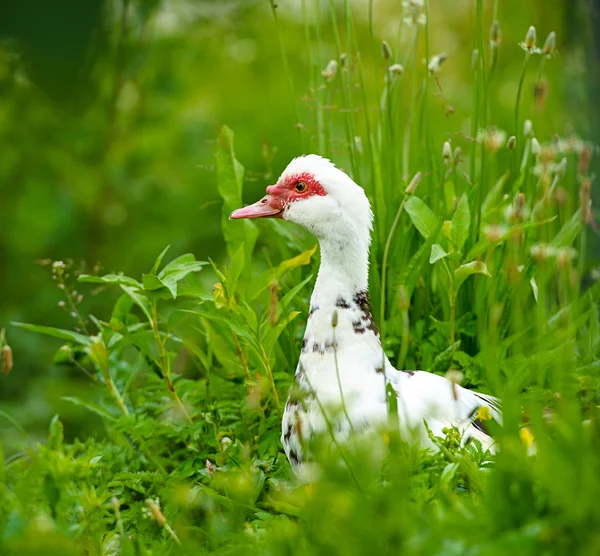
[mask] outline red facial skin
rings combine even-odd
[[[319,182],[309,173],[299,173],[287,177],[276,184],[266,188],[267,195],[255,204],[236,210],[230,215],[230,219],[269,217],[282,218],[285,208],[293,202],[308,198],[314,195],[325,196],[326,192]],[[303,192],[298,190],[302,188],[302,183],[306,186]]]

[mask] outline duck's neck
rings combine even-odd
[[[369,249],[369,236],[362,239],[355,237],[329,237],[320,239],[321,262],[311,302],[324,307],[329,306],[334,307],[339,296],[351,299],[356,295],[367,291],[368,283]]]

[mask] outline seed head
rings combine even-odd
[[[337,310],[334,310],[332,317],[331,324],[333,328],[336,328],[338,324],[338,314]]]
[[[405,190],[405,194],[410,195],[414,193],[422,177],[421,171],[417,172],[408,185]]]
[[[403,66],[400,64],[392,64],[388,69],[388,73],[390,77],[399,76],[403,74],[404,70]]]
[[[472,53],[472,56],[471,63],[473,71],[477,71],[479,69],[480,65],[480,56],[479,51],[478,49],[474,49]]]
[[[442,157],[446,162],[450,161],[452,157],[452,151],[450,143],[446,141],[443,146]]]
[[[591,181],[588,177],[582,181],[580,192],[581,214],[582,223],[586,225],[589,224],[591,215],[591,200],[590,195],[591,185]]]
[[[461,161],[462,149],[459,147],[461,146],[457,146],[454,151],[453,155],[453,159],[456,165]]]
[[[432,56],[428,64],[428,69],[431,75],[437,74],[440,70],[441,65],[447,60],[448,56],[444,51],[442,53]]]
[[[330,60],[325,69],[321,73],[327,82],[331,82],[336,77],[338,69],[338,62],[335,60]]]
[[[545,42],[543,49],[543,54],[550,58],[553,55],[555,51],[556,34],[553,30],[548,36]]]
[[[347,59],[347,54],[345,53],[341,53],[339,59],[340,65],[343,69],[346,65]]]
[[[534,26],[530,26],[527,33],[524,41],[521,45],[526,51],[530,51],[534,49],[536,45],[536,31]]]
[[[495,243],[499,241],[505,236],[508,231],[506,227],[498,225],[489,225],[491,226],[486,226],[483,230],[486,239],[492,243]]]
[[[399,286],[399,293],[398,302],[400,310],[404,312],[408,311],[410,304],[410,298],[408,294],[407,290],[405,286]]]
[[[501,41],[501,34],[499,22],[496,20],[494,20],[490,29],[490,36],[489,34],[490,44],[491,48],[497,48]]]
[[[383,40],[382,43],[382,55],[385,60],[387,60],[391,59],[392,55],[392,50],[387,41]]]
[[[526,139],[531,137],[533,133],[533,129],[532,122],[529,120],[525,120],[523,129],[523,133]]]
[[[509,150],[514,150],[514,149],[516,145],[516,138],[515,136],[511,136],[507,141],[506,146]]]
[[[592,154],[591,148],[586,144],[582,149],[579,154],[578,165],[578,174],[583,175],[587,174],[591,160]]]
[[[363,153],[363,147],[362,140],[360,136],[355,136],[354,139],[355,149],[358,154],[362,155]]]
[[[532,154],[536,156],[540,154],[541,150],[541,148],[538,140],[534,137],[531,142],[531,150]]]
[[[13,367],[13,355],[11,347],[7,344],[2,347],[2,373],[6,375],[10,372]]]
[[[566,173],[567,163],[567,158],[565,157],[556,165],[555,170],[555,174],[559,177],[564,177]]]
[[[152,516],[160,526],[164,526],[167,521],[163,513],[162,513],[158,504],[155,500],[149,498],[145,500],[146,506]]]

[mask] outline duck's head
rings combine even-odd
[[[335,241],[351,241],[352,236],[366,240],[368,246],[372,220],[372,214],[369,202],[362,188],[358,185],[345,173],[328,160],[317,155],[312,154],[293,159],[284,171],[275,185],[267,186],[266,191],[267,195],[252,205],[236,210],[230,215],[231,219],[271,217],[281,218],[301,225],[320,239],[331,239]]]

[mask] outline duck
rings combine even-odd
[[[371,311],[368,290],[369,256],[373,218],[370,202],[363,188],[328,159],[314,154],[293,158],[276,183],[267,187],[265,196],[254,204],[235,210],[229,219],[279,218],[302,226],[317,238],[320,249],[320,264],[310,301],[305,331],[294,378],[282,417],[281,440],[285,454],[296,474],[302,465],[311,460],[307,439],[332,431],[341,440],[358,431],[375,430],[389,422],[389,395],[395,396],[399,429],[402,436],[423,448],[436,449],[432,436],[443,436],[447,429],[456,427],[465,443],[476,438],[485,450],[494,451],[494,440],[487,420],[492,419],[501,424],[502,419],[500,401],[495,397],[464,388],[443,376],[419,370],[395,369],[384,352],[380,335]]]

